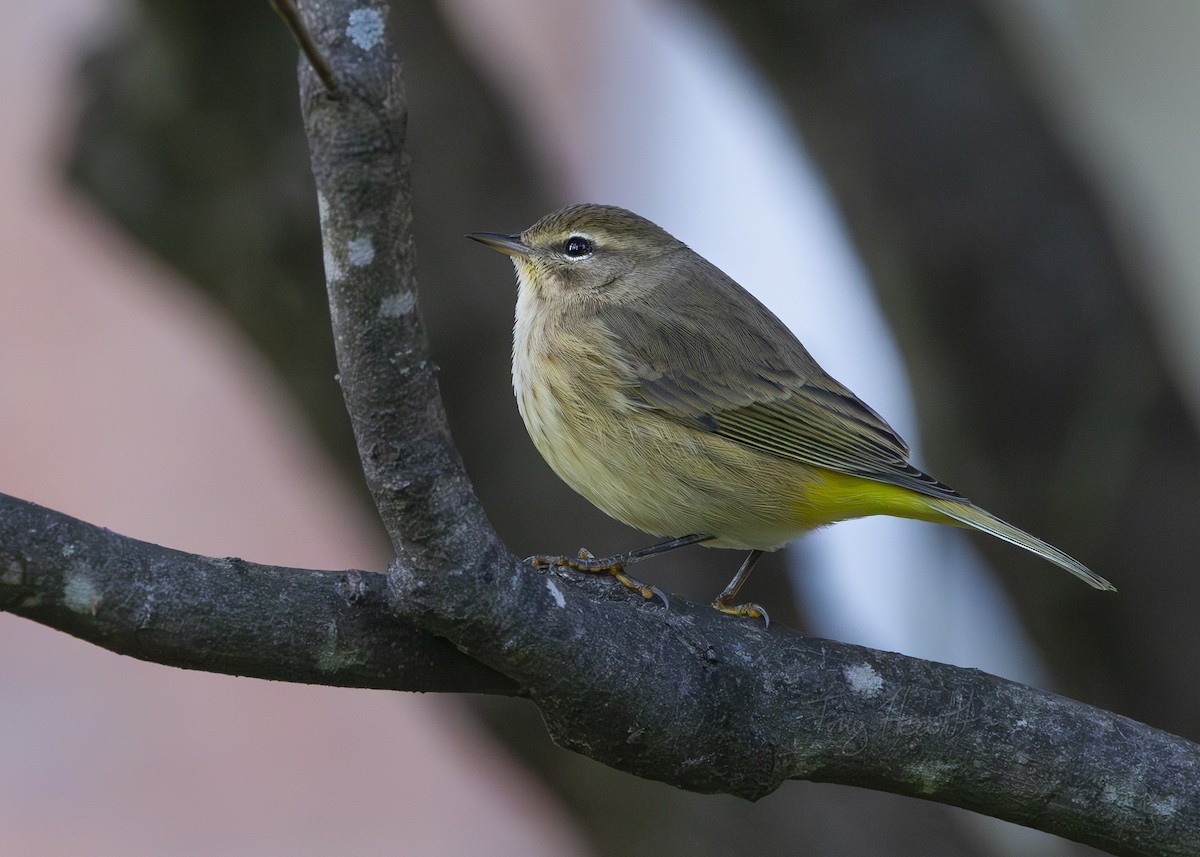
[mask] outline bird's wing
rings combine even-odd
[[[936,498],[962,499],[958,493],[907,463],[908,446],[880,415],[822,370],[785,325],[757,302],[750,309],[721,300],[720,293],[704,307],[693,306],[669,319],[637,307],[610,308],[604,320],[626,357],[630,375],[626,392],[633,403],[679,423],[787,459],[910,489]]]

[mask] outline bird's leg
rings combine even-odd
[[[627,587],[639,593],[648,600],[659,599],[665,607],[669,607],[668,598],[658,587],[645,585],[624,573],[625,566],[649,557],[682,547],[710,540],[715,536],[703,534],[693,534],[624,553],[603,558],[597,558],[585,549],[580,549],[576,558],[547,555],[535,555],[527,558],[526,562],[536,569],[544,569],[556,566],[562,566],[590,573],[608,573]]]
[[[649,557],[683,547],[713,539],[713,535],[693,534],[613,556],[601,558],[594,557],[587,549],[580,549],[578,556],[574,558],[562,556],[536,555],[527,558],[526,562],[538,569],[559,565],[586,572],[607,573],[619,571],[628,565]]]
[[[734,604],[735,597],[748,578],[754,566],[763,553],[763,550],[752,550],[744,561],[734,577],[712,604],[713,607],[725,613],[753,618],[762,618],[765,626],[769,626],[769,617],[764,608],[757,604],[753,603]]]

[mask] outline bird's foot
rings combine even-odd
[[[565,567],[588,573],[604,573],[609,574],[628,588],[640,594],[648,601],[659,600],[665,609],[669,609],[669,599],[659,587],[644,584],[626,574],[624,568],[629,559],[627,554],[598,558],[585,548],[581,548],[576,557],[545,555],[534,555],[524,560],[535,569],[544,570],[554,567]]]
[[[770,621],[768,613],[761,605],[750,602],[735,605],[731,600],[719,598],[712,603],[712,607],[724,613],[753,619],[762,618],[765,628],[769,628]]]
[[[548,555],[534,555],[524,560],[533,567],[539,569],[546,569],[556,566],[568,567],[577,570],[592,573],[608,573],[619,572],[624,568],[626,560],[624,555],[618,555],[602,558],[598,558],[585,548],[580,548],[576,557]]]

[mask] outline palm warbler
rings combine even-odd
[[[554,471],[574,489],[617,520],[670,541],[617,557],[533,557],[534,565],[562,564],[584,570],[609,572],[647,597],[661,593],[626,576],[624,565],[686,543],[751,551],[714,606],[727,613],[767,617],[761,606],[733,602],[758,557],[817,527],[852,518],[881,514],[976,528],[1038,554],[1101,590],[1115,588],[1064,552],[990,514],[908,463],[909,447],[878,414],[825,372],[781,321],[730,277],[652,222],[620,208],[585,204],[550,213],[521,234],[473,233],[467,236],[512,257],[519,280],[511,373],[519,409],[531,439]]]

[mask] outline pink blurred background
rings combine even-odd
[[[70,131],[78,48],[116,9],[104,0],[49,0],[11,7],[0,35],[0,85],[8,112],[0,149],[0,258],[5,259],[0,298],[0,489],[132,536],[190,551],[308,567],[383,569],[387,545],[371,511],[342,483],[263,363],[197,293],[143,253],[59,177],[58,160]],[[464,715],[453,698],[302,686],[182,671],[120,657],[11,615],[0,616],[0,853],[15,855],[287,854],[372,853],[455,855],[486,854],[557,855],[584,853],[579,837],[548,794]]]

